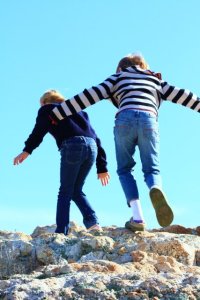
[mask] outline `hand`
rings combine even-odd
[[[24,151],[25,152],[23,152],[16,157],[14,159],[14,163],[13,161],[14,165],[17,165],[23,162],[29,155],[29,153]]]
[[[103,186],[106,186],[109,182],[110,176],[108,172],[104,172],[106,173],[99,173],[98,175],[98,179],[100,179]]]

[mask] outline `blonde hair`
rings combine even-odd
[[[134,65],[138,65],[143,69],[149,69],[149,65],[148,64],[145,60],[143,56],[139,53],[131,53],[133,54],[129,54],[125,57],[120,60],[117,67],[117,72],[118,72],[122,69],[127,68]]]
[[[64,96],[57,91],[55,90],[50,90],[46,91],[41,97],[40,100],[40,104],[42,105],[56,103],[61,103],[65,100]]]

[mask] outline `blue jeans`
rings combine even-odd
[[[86,196],[82,190],[86,178],[91,168],[96,160],[97,152],[97,146],[95,140],[91,138],[87,137],[80,136],[76,136],[63,141],[60,152],[61,154],[60,177],[60,187],[58,196],[57,207],[56,222],[57,226],[56,231],[58,233],[62,233],[67,234],[69,229],[70,211],[70,203],[72,199],[79,209],[83,217],[83,222],[87,229],[88,228],[98,223],[98,220],[94,210],[92,208],[88,201]]]
[[[149,189],[155,185],[161,187],[161,181],[159,161],[159,133],[157,117],[147,112],[136,110],[123,110],[116,117],[114,131],[116,153],[117,165],[117,171],[121,185],[126,197],[128,205],[131,200],[135,199],[139,199],[139,194],[137,184],[132,172],[133,169],[136,163],[133,158],[136,150],[136,146],[138,146],[142,166],[142,170],[144,175],[144,179]]]

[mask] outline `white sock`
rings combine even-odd
[[[154,188],[158,189],[162,191],[162,187],[157,185],[152,185],[154,186],[151,186],[150,190]]]
[[[131,200],[130,203],[129,203],[132,209],[133,216],[133,220],[135,221],[139,221],[144,222],[144,219],[142,211],[141,204],[139,199],[134,199],[136,200]]]

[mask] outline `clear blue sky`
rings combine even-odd
[[[149,63],[152,70],[161,72],[165,80],[174,85],[188,89],[200,96],[199,54],[200,50],[199,27],[199,18],[200,4],[199,0],[169,0],[165,2],[158,0],[103,0],[99,1],[89,0],[57,0],[32,0],[28,1],[0,0],[0,18],[1,66],[0,71],[1,93],[1,137],[0,160],[1,181],[0,212],[0,230],[14,230],[31,233],[35,227],[55,224],[56,203],[59,184],[59,169],[60,155],[51,136],[47,135],[39,148],[21,165],[13,167],[13,158],[22,151],[25,141],[32,130],[39,107],[39,98],[44,91],[51,88],[57,89],[68,98],[88,87],[101,82],[115,71],[118,61],[125,55],[131,52],[140,51]],[[164,189],[174,210],[175,215],[174,224],[195,227],[199,225],[200,197],[199,154],[200,146],[199,129],[200,123],[199,114],[187,108],[171,103],[162,103],[159,117],[161,141],[161,167]],[[96,211],[102,226],[113,225],[122,226],[132,216],[117,178],[113,134],[115,108],[105,100],[87,109],[92,123],[101,139],[107,154],[111,179],[110,184],[106,187],[102,187],[96,177],[95,166],[88,178],[85,189],[89,199]],[[148,194],[148,190],[143,180],[138,153],[135,173],[137,177],[144,214],[149,228],[159,227]],[[72,204],[71,219],[82,225],[82,218],[77,208]]]

